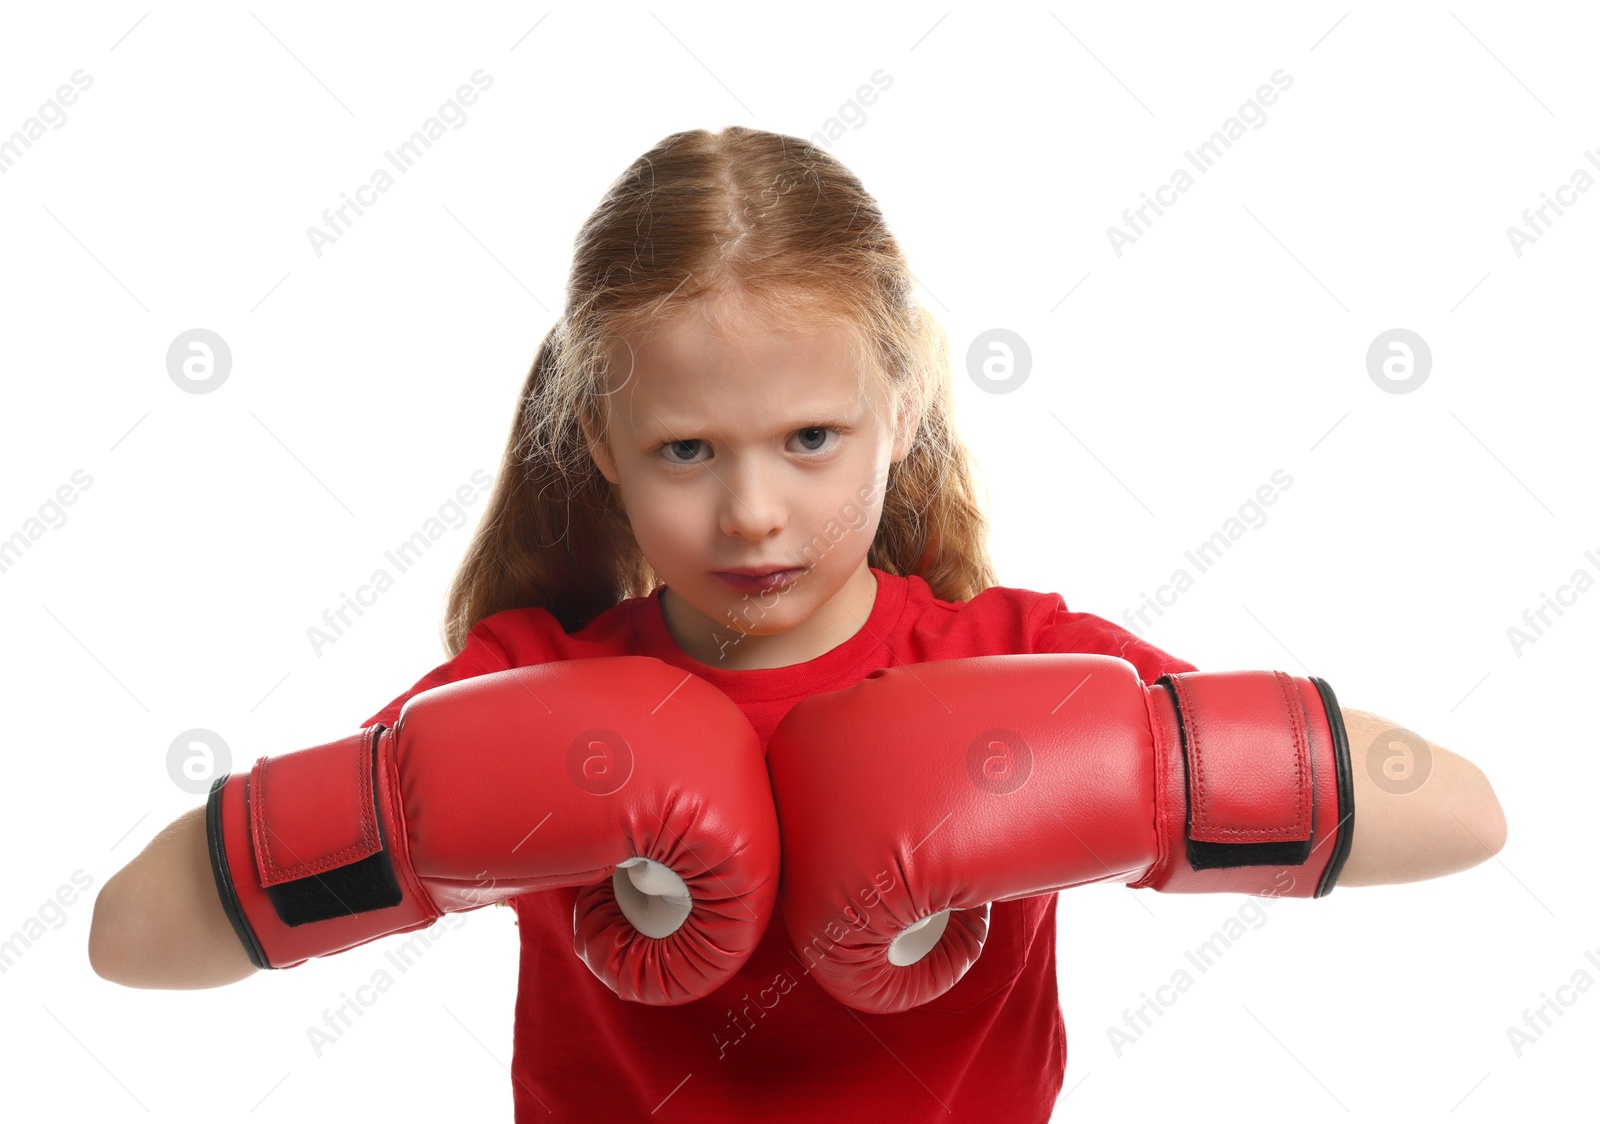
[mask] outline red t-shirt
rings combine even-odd
[[[860,1013],[837,1002],[809,978],[778,911],[753,956],[731,980],[705,999],[669,1008],[620,1001],[581,961],[572,948],[575,888],[527,893],[511,900],[519,921],[521,957],[512,1067],[516,1121],[635,1120],[806,1122],[1008,1121],[1017,1124],[1048,1121],[1066,1072],[1065,1032],[1056,987],[1054,893],[994,905],[983,954],[958,984],[934,1002],[892,1016]],[[938,600],[921,577],[899,578],[873,568],[878,588],[872,613],[857,634],[814,660],[781,668],[729,671],[699,662],[682,651],[666,630],[658,587],[651,595],[624,601],[572,636],[544,609],[509,610],[483,619],[471,630],[463,650],[365,722],[393,725],[406,698],[440,684],[517,666],[602,656],[649,655],[705,678],[740,706],[765,745],[778,722],[802,697],[849,687],[880,667],[982,655],[1070,652],[1109,653],[1130,661],[1145,681],[1194,668],[1096,615],[1068,611],[1061,596],[994,586],[965,603]]]

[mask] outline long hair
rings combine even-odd
[[[607,355],[624,336],[643,335],[687,309],[730,295],[742,296],[775,328],[833,323],[847,327],[899,408],[921,411],[910,453],[888,470],[881,517],[867,563],[894,576],[919,575],[943,601],[964,601],[996,583],[988,552],[986,519],[975,496],[970,453],[956,433],[948,346],[944,330],[914,296],[911,272],[876,203],[853,173],[832,156],[793,136],[733,126],[714,133],[703,129],[671,134],[637,159],[611,186],[577,234],[563,314],[542,341],[521,391],[494,489],[448,593],[441,633],[448,653],[458,654],[471,627],[489,615],[512,608],[543,607],[571,634],[620,601],[650,594],[660,581],[635,542],[618,494],[591,459],[581,423],[603,418]]]

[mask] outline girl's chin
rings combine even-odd
[[[800,595],[805,583],[795,582],[784,587],[757,591],[743,591],[713,575],[709,575],[695,588],[693,600],[680,591],[686,587],[664,583],[663,598],[675,601],[679,609],[691,609],[721,627],[758,634],[762,631],[782,632],[793,626],[796,609],[803,603]],[[781,628],[772,627],[780,618],[786,622]]]

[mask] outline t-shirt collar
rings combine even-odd
[[[641,654],[655,657],[707,680],[733,698],[746,701],[805,696],[834,688],[832,684],[850,682],[849,673],[883,646],[906,603],[908,580],[869,566],[877,581],[874,605],[865,624],[856,633],[832,649],[808,661],[777,668],[730,670],[701,662],[683,651],[672,637],[664,619],[661,598],[665,585],[658,585],[649,596],[634,600],[634,627]]]

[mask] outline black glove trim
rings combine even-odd
[[[222,840],[221,811],[223,789],[231,774],[223,774],[214,781],[209,791],[206,812],[207,842],[213,875],[224,912],[254,966],[259,969],[272,968],[243,913],[235,889]],[[245,777],[239,783],[248,783]]]
[[[1347,859],[1353,839],[1355,806],[1352,771],[1347,735],[1341,711],[1331,686],[1320,677],[1310,677],[1322,697],[1333,740],[1340,820],[1333,845],[1333,851],[1315,895],[1319,897],[1325,896],[1333,890]]]

